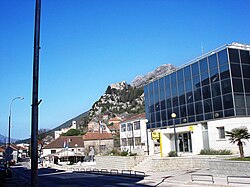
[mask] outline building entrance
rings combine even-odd
[[[178,146],[179,152],[192,152],[192,148],[191,133],[189,132],[185,132],[187,133],[179,133],[178,136],[178,144],[177,142]]]

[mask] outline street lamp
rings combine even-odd
[[[11,100],[9,107],[9,122],[8,126],[9,130],[8,135],[8,152],[7,150],[8,158],[8,168],[10,165],[10,159],[11,161],[10,154],[10,134],[11,128],[10,130],[11,126],[11,109],[13,101],[15,101],[17,99],[23,100],[24,98],[20,96],[18,97],[16,97]]]
[[[171,116],[172,117],[174,121],[173,120],[174,124],[174,138],[175,146],[176,156],[177,154],[177,137],[176,132],[175,121],[176,115],[177,117],[176,113],[172,113]]]
[[[78,144],[75,144],[76,150],[76,164],[78,162],[77,155],[77,150]]]

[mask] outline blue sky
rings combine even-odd
[[[90,109],[92,105],[105,91],[108,85],[125,80],[129,83],[138,75],[143,75],[155,69],[160,65],[168,63],[179,66],[196,57],[201,55],[201,44],[206,52],[228,43],[237,42],[250,44],[250,38],[249,34],[250,28],[250,0],[215,0],[205,1],[195,0],[191,1],[147,0],[42,0],[41,39],[40,64],[39,97],[43,100],[39,108],[39,128],[47,128],[51,129],[76,116]],[[0,61],[1,65],[0,72],[0,134],[8,134],[8,118],[10,101],[17,96],[24,96],[24,100],[15,100],[12,106],[12,125],[11,136],[15,138],[25,138],[30,137],[31,122],[31,107],[33,48],[34,26],[34,14],[35,0],[0,0]]]

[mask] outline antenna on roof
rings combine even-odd
[[[202,56],[204,54],[204,50],[202,42],[201,44],[201,48]]]

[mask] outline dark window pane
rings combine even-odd
[[[242,65],[243,75],[244,78],[250,78],[250,65]]]
[[[186,66],[184,69],[184,78],[187,79],[191,77],[191,75],[190,66]]]
[[[228,95],[224,95],[223,97],[223,101],[224,109],[234,108],[233,107],[233,102],[232,95],[230,94]]]
[[[173,124],[173,120],[171,119],[172,120],[168,120],[168,126],[174,125]]]
[[[238,64],[230,64],[231,68],[232,77],[241,77],[242,76],[241,73],[240,65]]]
[[[161,110],[165,110],[166,108],[165,100],[162,100],[161,103]]]
[[[211,83],[213,83],[219,81],[219,75],[217,67],[216,69],[211,70],[210,73],[210,79]]]
[[[225,110],[224,113],[225,117],[232,116],[234,116],[234,110],[232,109],[228,110]]]
[[[248,94],[246,94],[246,100],[247,108],[250,108],[250,95]]]
[[[243,92],[243,90],[242,79],[233,79],[233,84],[234,92]]]
[[[212,91],[212,95],[213,97],[221,95],[220,86],[220,84],[218,83],[214,83],[214,85],[213,83],[211,87]]]
[[[154,105],[151,105],[150,107],[150,111],[151,113],[155,111],[154,109]]]
[[[171,98],[167,99],[167,108],[171,108],[172,106]]]
[[[227,80],[223,80],[221,83],[222,89],[222,93],[224,94],[233,92],[232,91],[230,79],[225,79]]]
[[[248,93],[250,93],[250,79],[244,79],[245,92]]]
[[[176,115],[176,119],[180,118],[179,109],[179,107],[175,107],[174,109],[173,107],[173,113],[177,114]]]
[[[229,49],[229,57],[231,62],[239,63],[239,54],[237,49]]]
[[[219,64],[221,65],[228,64],[227,50],[226,49],[218,53]]]
[[[179,105],[178,98],[179,97],[174,97],[173,100],[173,107],[178,106]]]
[[[181,117],[186,117],[187,115],[186,106],[184,105],[183,104],[180,108],[180,113]]]
[[[173,109],[168,109],[167,112],[167,119],[172,119],[171,114],[173,113],[172,110]]]
[[[207,59],[205,58],[206,59],[202,59],[200,62],[200,69],[201,73],[207,72],[208,70]]]
[[[213,117],[212,113],[208,113],[206,114],[205,115],[205,120],[208,120],[213,118]]]
[[[155,113],[152,113],[151,116],[151,122],[154,123],[155,121]]]
[[[160,110],[160,105],[158,101],[155,105],[155,110],[158,111]]]
[[[246,115],[246,109],[236,109],[236,115]]]
[[[208,57],[208,58],[210,70],[216,67],[217,67],[217,59],[216,54],[214,54]]]
[[[221,66],[220,67],[220,76],[221,80],[225,79],[230,77],[229,70],[229,68],[228,63],[227,65]]]
[[[194,115],[194,106],[192,102],[190,105],[189,103],[187,107],[188,111],[188,116],[190,116]]]
[[[198,76],[194,76],[193,79],[193,87],[194,89],[200,87],[201,85],[200,81],[200,77]]]
[[[203,99],[211,98],[210,86],[209,85],[202,88],[203,95]]]
[[[188,122],[195,122],[195,117],[193,116],[189,117],[188,118]]]
[[[238,108],[245,108],[245,104],[244,95],[242,94],[236,94],[234,95],[235,103],[235,107]]]
[[[166,87],[166,98],[172,97],[171,96],[171,91],[170,87]]]
[[[161,120],[160,117],[160,112],[157,112],[156,115],[156,122],[159,122]]]
[[[202,121],[204,119],[203,115],[197,115],[196,117],[196,121]]]
[[[186,92],[187,90],[187,92],[192,90],[192,86],[191,79],[187,79],[185,82]]]
[[[199,71],[198,62],[197,62],[193,64],[192,65],[192,76],[199,75]]]
[[[201,76],[201,81],[203,86],[209,84],[209,77],[208,73],[203,73]]]
[[[217,98],[213,98],[213,105],[214,111],[217,111],[222,110],[222,104],[221,97],[215,97]]]
[[[179,95],[179,99],[180,105],[186,104],[186,102],[185,95],[181,95],[180,97]]]
[[[171,82],[172,84],[176,84],[176,72],[172,73],[170,76]]]
[[[249,51],[240,50],[241,62],[242,63],[250,64],[250,58]]]
[[[206,113],[212,112],[212,104],[211,99],[207,99],[209,100],[203,100],[204,110],[205,114]]]
[[[196,114],[202,114],[203,113],[202,106],[202,102],[196,102],[195,105]]]
[[[194,93],[195,97],[195,101],[197,101],[201,100],[201,88],[199,88],[195,90]]]
[[[181,69],[177,71],[177,75],[179,83],[181,81],[183,81],[183,69]]]
[[[187,103],[189,103],[193,102],[194,99],[193,94],[192,92],[188,92],[186,95],[187,101]]]

